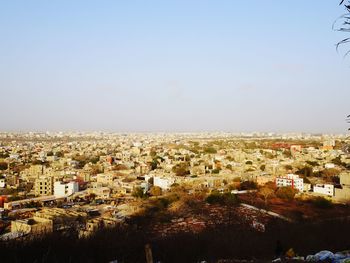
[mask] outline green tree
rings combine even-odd
[[[132,196],[138,198],[145,198],[146,196],[146,194],[145,194],[143,189],[141,187],[138,187],[134,188],[134,189],[132,193]]]
[[[282,199],[287,200],[293,200],[295,196],[298,191],[295,189],[291,187],[287,186],[288,187],[282,187],[278,188],[276,192],[276,196]]]
[[[255,182],[251,181],[245,181],[241,183],[240,186],[240,190],[253,190],[257,189],[257,184]]]
[[[181,162],[183,163],[180,163],[176,165],[172,168],[172,171],[178,176],[185,176],[189,174],[190,174],[189,167],[189,163],[185,162]]]
[[[149,194],[152,196],[161,196],[162,194],[162,189],[158,186],[154,186],[150,189]]]
[[[0,170],[5,170],[9,167],[8,166],[7,162],[0,162]]]
[[[273,197],[275,192],[274,189],[272,189],[268,187],[263,187],[259,190],[259,194],[263,196],[265,204],[266,208],[267,207],[269,198]]]
[[[211,154],[216,154],[217,152],[217,150],[213,147],[207,147],[204,149],[204,153]]]
[[[333,207],[333,205],[331,201],[323,197],[316,197],[316,198],[312,200],[313,205],[317,208],[324,209],[328,209]]]

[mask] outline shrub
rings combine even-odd
[[[241,183],[240,186],[240,190],[253,190],[257,189],[257,184],[255,182],[251,181],[245,181]]]
[[[211,173],[215,174],[219,174],[220,170],[221,169],[215,169],[211,171],[213,172]]]
[[[207,195],[206,202],[210,204],[230,205],[235,205],[239,203],[238,199],[237,198],[234,194],[228,193],[221,194],[221,193],[216,192],[212,192],[208,197]]]
[[[141,187],[137,187],[133,190],[132,195],[133,197],[140,198],[144,198],[148,196],[146,195]]]
[[[183,162],[183,163],[178,164],[173,167],[172,170],[177,176],[185,176],[189,174],[190,174],[189,168],[189,164],[187,162]]]
[[[218,151],[214,148],[212,147],[208,147],[204,149],[204,153],[211,154],[216,154],[217,152]]]
[[[289,200],[293,200],[297,192],[297,190],[292,188],[292,187],[287,186],[289,187],[280,187],[276,192],[276,196],[282,199]]]
[[[318,197],[316,198],[312,201],[313,205],[317,208],[324,209],[328,209],[333,207],[333,205],[331,201],[323,197]]]
[[[153,186],[150,190],[149,192],[151,196],[158,196],[162,195],[162,189],[158,186]]]

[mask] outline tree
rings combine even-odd
[[[133,190],[132,195],[133,197],[140,198],[145,198],[146,196],[142,188],[141,187],[137,187]]]
[[[158,186],[154,186],[150,189],[149,194],[152,196],[161,196],[162,194],[162,189]]]
[[[334,177],[339,175],[340,171],[334,168],[330,168],[326,169],[323,169],[325,170],[321,171],[323,177],[325,178]]]
[[[344,1],[346,0],[341,0],[340,4],[338,5],[344,6],[346,10],[346,13],[341,16],[334,22],[333,27],[334,30],[342,32],[350,32],[350,0]],[[340,46],[350,43],[350,37],[348,37],[340,41],[336,44],[336,47],[337,51],[339,50]],[[344,57],[348,56],[350,54],[350,50],[349,50],[345,52]]]
[[[204,149],[204,153],[211,154],[216,154],[217,152],[217,150],[213,147],[208,147]]]
[[[297,192],[297,190],[291,187],[287,186],[288,187],[280,187],[276,192],[276,196],[282,199],[289,200],[293,200]]]
[[[172,168],[172,171],[178,176],[184,176],[190,174],[189,167],[189,163],[185,162],[181,163],[180,163],[176,165]]]
[[[158,162],[156,158],[154,158],[151,163],[151,170],[154,170],[158,168]]]
[[[333,205],[331,201],[327,199],[326,199],[323,197],[316,197],[316,198],[312,200],[313,205],[317,208],[323,209],[327,209],[332,208]]]
[[[266,208],[267,207],[268,201],[268,199],[272,197],[273,195],[274,197],[274,190],[268,187],[264,187],[260,189],[259,193],[263,196],[265,204]]]
[[[0,162],[0,170],[6,170],[8,168],[8,164],[5,162]]]
[[[307,177],[311,177],[315,174],[313,174],[313,170],[312,167],[308,166],[306,166],[302,168],[295,172],[297,174],[301,176]]]
[[[257,184],[255,182],[251,181],[245,181],[241,183],[240,186],[240,190],[253,190],[257,189]]]

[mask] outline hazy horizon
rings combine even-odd
[[[332,23],[345,11],[336,1],[308,2],[301,0],[290,2],[262,1],[237,2],[221,1],[130,1],[126,2],[106,1],[15,1],[3,2],[0,11],[0,64],[1,120],[0,131],[78,131],[135,132],[214,132],[264,132],[346,133],[348,126],[344,119],[350,114],[348,103],[350,89],[347,78],[350,70],[350,59],[344,59],[335,51],[335,44],[348,35],[332,31]]]

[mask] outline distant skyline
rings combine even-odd
[[[288,1],[222,1],[185,1],[181,0],[173,1],[19,1],[2,1],[0,11],[0,92],[1,96],[0,131],[87,131],[128,132],[182,132],[215,131],[238,132],[278,132],[346,133],[348,126],[345,120],[350,113],[349,101],[350,95],[350,59],[345,59],[335,51],[335,44],[349,35],[332,30],[332,23],[346,10],[338,5],[338,1],[323,1],[315,2],[302,0]]]

